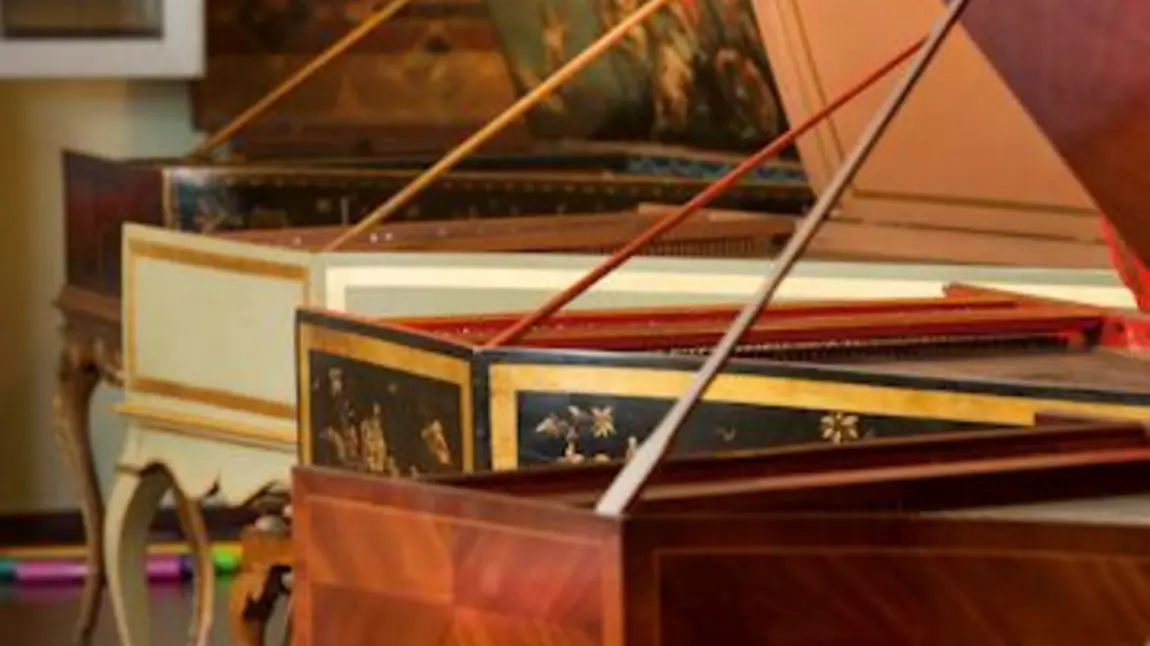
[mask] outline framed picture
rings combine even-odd
[[[0,0],[0,78],[193,78],[203,74],[205,53],[205,0]]]

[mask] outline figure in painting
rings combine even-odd
[[[676,10],[669,12],[673,19],[663,22],[661,30],[655,22],[653,59],[654,69],[652,86],[655,111],[652,133],[656,137],[665,132],[678,132],[688,128],[691,115],[691,107],[696,79],[694,59],[698,50],[697,17],[693,2],[672,5]]]
[[[422,429],[420,434],[426,448],[437,464],[445,467],[449,467],[453,466],[453,462],[450,448],[445,435],[442,423],[438,420],[434,419]]]
[[[345,394],[342,370],[331,368],[327,374],[328,389],[326,389],[332,408],[331,423],[322,430],[322,437],[333,446],[336,459],[340,464],[349,466],[360,463],[360,439],[354,419],[354,413],[349,400]],[[321,379],[312,384],[313,392],[322,391]]]
[[[426,393],[416,387],[381,378],[382,368],[373,366],[361,372],[358,365],[349,360],[340,360],[341,366],[324,369],[313,364],[313,374],[320,375],[311,384],[311,425],[318,430],[316,448],[318,464],[333,464],[346,469],[396,477],[416,476],[425,473],[455,472],[461,470],[460,459],[453,453],[449,430],[459,423],[443,417]],[[323,363],[323,354],[312,359]]]
[[[783,131],[783,117],[777,100],[763,72],[754,60],[744,55],[734,48],[724,47],[717,52],[714,61],[715,74],[723,91],[724,99],[733,113],[733,124],[742,131],[750,133],[768,133],[777,134]]]
[[[606,30],[612,28],[628,15],[634,12],[641,4],[641,0],[600,0],[596,10]],[[649,50],[647,25],[640,25],[628,32],[617,46],[620,51],[639,61],[646,61]]]
[[[556,6],[549,2],[540,2],[537,6],[539,17],[539,34],[542,51],[542,60],[536,65],[531,65],[529,61],[521,59],[513,61],[513,69],[520,83],[526,88],[534,88],[561,67],[568,59],[567,33],[569,28]],[[536,109],[543,110],[556,114],[564,112],[565,104],[563,98],[565,91],[561,88],[544,99]]]
[[[363,454],[363,466],[368,472],[397,476],[402,474],[393,456],[389,454],[383,419],[382,408],[378,403],[373,403],[371,415],[360,423],[360,433],[362,438]]]
[[[778,135],[786,127],[748,0],[683,0],[671,5],[653,19],[632,31],[614,53],[615,66],[628,86],[642,88],[643,104],[632,108],[646,114],[646,132],[636,134],[644,138],[708,148],[751,149]],[[604,30],[612,27],[641,4],[636,0],[593,0]]]
[[[743,131],[764,133],[773,138],[786,129],[785,119],[774,87],[756,23],[744,0],[716,0],[719,20],[726,34],[725,42],[717,50],[714,57],[714,71],[724,92],[723,100],[733,108],[735,122]]]
[[[545,3],[539,5],[540,17],[540,23],[542,27],[542,41],[544,56],[544,69],[546,75],[554,73],[565,63],[568,57],[567,46],[567,25],[561,17],[557,8],[553,4]]]

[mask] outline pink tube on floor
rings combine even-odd
[[[82,561],[54,560],[34,560],[17,563],[15,567],[15,579],[18,583],[34,585],[41,584],[58,584],[82,582],[87,574],[87,565]],[[178,580],[183,577],[183,568],[179,556],[158,556],[149,558],[147,569],[148,580],[163,581]]]

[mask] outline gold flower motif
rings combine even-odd
[[[591,420],[593,436],[597,438],[604,438],[615,435],[616,431],[613,418],[613,407],[591,407]]]
[[[823,416],[820,422],[821,435],[823,439],[835,444],[839,444],[859,440],[861,436],[859,428],[859,419],[858,415],[834,412]]]
[[[563,411],[549,414],[535,426],[534,433],[563,440],[565,445],[561,456],[554,458],[557,463],[578,464],[586,462],[608,462],[619,457],[608,452],[584,453],[581,443],[592,438],[601,440],[615,436],[618,432],[614,421],[613,406],[590,406],[586,408],[571,405],[567,405]],[[627,454],[629,458],[638,444],[632,436],[628,439]]]

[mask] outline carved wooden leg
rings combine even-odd
[[[210,543],[199,501],[186,495],[176,484],[167,469],[157,466],[139,470],[120,467],[109,500],[104,529],[105,560],[108,566],[107,580],[121,643],[125,646],[145,646],[151,643],[150,621],[148,612],[147,543],[149,530],[164,495],[170,491],[174,496],[182,528],[191,547],[195,565],[193,614],[187,642],[190,646],[207,646],[213,619],[215,573],[211,556]]]
[[[291,549],[290,536],[286,526],[262,527],[259,525],[245,529],[242,536],[243,557],[240,572],[234,580],[229,600],[229,620],[232,643],[236,646],[263,646],[266,635],[266,628],[277,601],[286,592],[282,579],[291,566]]]
[[[91,396],[100,378],[90,344],[66,339],[59,361],[53,404],[54,428],[57,441],[79,492],[80,506],[86,537],[86,574],[74,639],[77,644],[85,645],[89,643],[99,614],[105,578],[102,544],[102,531],[104,507],[96,474],[89,432],[89,407]]]
[[[195,565],[193,610],[188,643],[192,646],[207,646],[213,621],[215,581],[215,571],[211,553],[210,541],[199,501],[188,497],[178,487],[174,487],[177,511],[184,534],[190,545]]]
[[[228,610],[231,642],[234,646],[264,646],[267,625],[273,612],[279,593],[279,585],[274,571],[268,564],[248,565],[245,560],[233,581],[230,593]]]
[[[139,471],[119,470],[109,498],[104,530],[105,553],[108,585],[120,639],[122,646],[147,646],[151,641],[147,576],[147,542],[149,529],[163,496],[174,485],[166,470],[158,467]]]

